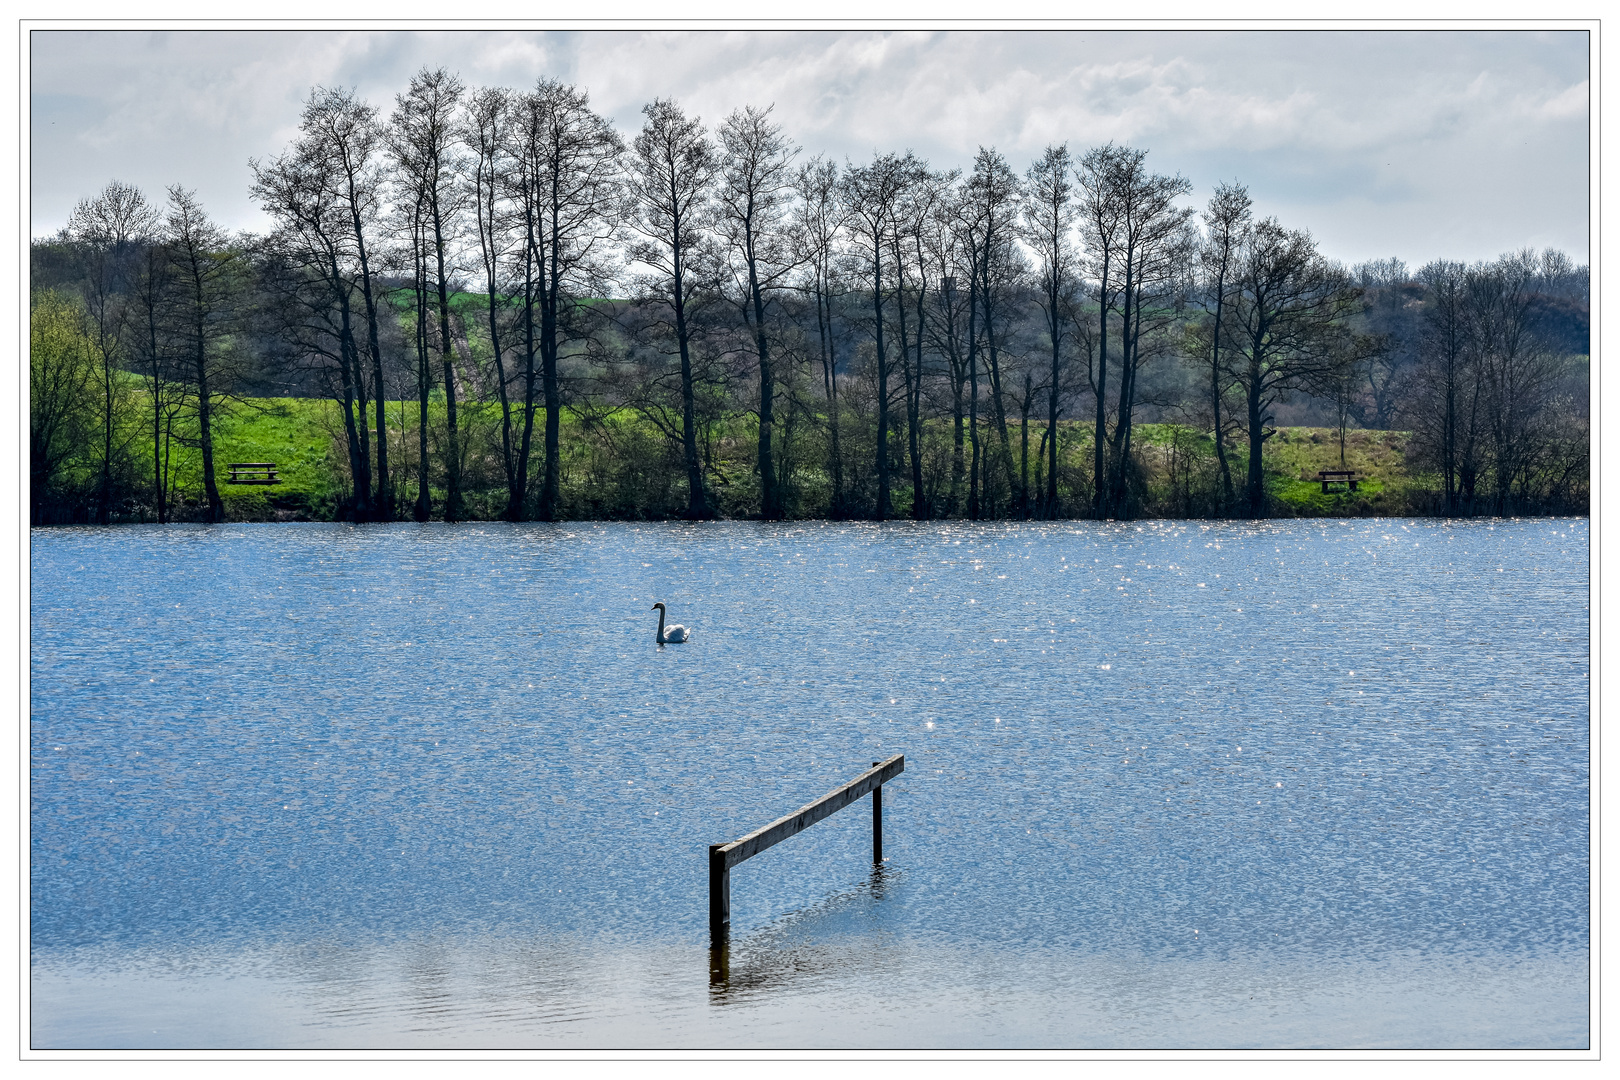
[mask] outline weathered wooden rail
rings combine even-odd
[[[872,794],[873,862],[882,863],[882,785],[904,771],[904,757],[902,753],[878,763],[853,780],[792,813],[729,843],[711,845],[709,849],[710,895],[710,930],[712,943],[720,941],[728,932],[730,917],[730,871],[742,862],[813,825],[867,794]]]

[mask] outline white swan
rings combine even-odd
[[[689,640],[690,634],[687,628],[679,624],[670,625],[666,631],[665,624],[666,606],[662,602],[654,604],[652,610],[658,610],[660,614],[659,626],[656,635],[656,639],[659,644],[667,644],[684,643]]]

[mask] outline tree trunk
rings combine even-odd
[[[560,496],[560,390],[558,378],[558,350],[555,338],[554,321],[548,312],[543,312],[542,350],[541,355],[542,365],[541,376],[545,414],[543,434],[544,467],[540,513],[541,520],[552,521],[557,519]],[[692,405],[692,391],[686,341],[683,333],[681,342],[683,385],[683,414],[689,427]],[[695,458],[695,442],[688,448],[689,470]]]
[[[173,418],[172,413],[164,417],[163,423],[161,474],[160,486],[163,490],[166,498],[173,489],[171,463],[171,455],[173,439]],[[160,523],[166,523],[166,518],[160,509]]]
[[[428,357],[428,314],[426,276],[425,238],[418,223],[415,235],[415,256],[416,342],[418,358],[417,382],[419,401],[419,430],[418,494],[414,512],[415,521],[426,522],[431,518],[431,494],[429,472],[429,406],[431,383],[431,369]]]
[[[458,431],[457,403],[453,365],[454,355],[450,329],[445,260],[445,247],[440,210],[436,191],[430,204],[433,226],[441,358],[444,371],[444,387],[447,429],[445,458],[447,473],[447,489],[443,520],[449,522],[462,520],[466,515],[461,488],[461,449]]]
[[[206,357],[206,343],[204,322],[199,313],[194,326],[196,349],[194,358],[197,372],[198,390],[198,411],[205,495],[208,503],[207,520],[211,522],[223,522],[223,504],[216,484],[211,426],[212,403],[210,393]],[[200,313],[202,301],[200,283],[196,297]]]
[[[883,306],[881,282],[881,260],[876,233],[874,233],[873,284],[873,297],[875,320],[875,337],[878,383],[878,421],[877,448],[878,498],[875,515],[876,520],[883,521],[890,515],[890,482],[888,436],[889,421],[888,374],[883,332]]]
[[[1119,403],[1115,420],[1113,464],[1111,479],[1110,505],[1115,516],[1127,517],[1131,510],[1128,494],[1128,472],[1133,431],[1134,389],[1139,364],[1140,318],[1140,298],[1134,297],[1130,272],[1128,268],[1122,317]]]
[[[507,510],[510,520],[523,520],[527,502],[529,464],[531,455],[536,397],[536,346],[533,317],[536,279],[535,272],[537,260],[531,222],[527,230],[524,260],[524,386],[523,423],[519,453]]]
[[[1036,487],[1045,491],[1043,472],[1050,433],[1048,430],[1043,430],[1039,446],[1036,455]],[[1048,519],[1055,519],[1056,515],[1054,511]]]
[[[353,381],[353,368],[357,360],[350,327],[347,300],[341,303],[340,360],[339,364],[342,395],[341,406],[350,462],[352,492],[348,516],[353,520],[364,521],[369,517],[369,478],[366,467],[367,461],[363,456],[355,416],[355,395]],[[364,412],[362,408],[360,422],[364,422]]]
[[[920,366],[921,322],[918,326],[918,367],[913,368],[904,291],[903,286],[897,286],[896,305],[899,333],[899,350],[902,362],[903,390],[906,407],[908,456],[912,475],[912,504],[910,517],[920,521],[925,515],[921,477],[920,446],[918,434],[919,419],[915,405],[914,390],[920,390]],[[899,239],[896,235],[894,243],[897,282],[903,282],[903,268],[899,252]]]
[[[1009,501],[1013,499],[1016,486],[1009,433],[1005,416],[1005,405],[1000,376],[998,344],[994,329],[993,310],[993,297],[989,283],[989,258],[987,250],[984,265],[984,279],[981,284],[981,300],[984,306],[984,321],[989,361],[988,371],[991,389],[992,415],[998,438],[1003,475],[1006,482]]]
[[[841,521],[846,515],[842,470],[836,378],[836,344],[831,335],[831,298],[825,288],[825,273],[818,267],[815,289],[820,354],[822,358],[825,389],[829,410],[829,469],[832,485],[830,516]]]
[[[1134,274],[1135,265],[1131,250],[1127,245],[1125,276],[1122,291],[1118,403],[1112,440],[1112,459],[1108,477],[1109,490],[1107,500],[1112,517],[1124,517],[1127,512],[1125,495],[1126,443],[1132,422],[1132,406],[1134,402],[1134,378],[1137,361],[1135,353],[1136,335],[1132,334],[1133,316],[1137,311]]]
[[[559,206],[554,202],[551,208],[551,238],[538,258],[541,295],[541,328],[540,335],[541,379],[545,413],[543,436],[544,459],[541,496],[537,515],[541,520],[552,521],[557,519],[560,496],[560,389],[558,381],[559,342],[562,272],[558,259]],[[685,364],[686,351],[685,332],[681,329],[681,344],[683,363],[683,397],[690,388],[689,368]]]
[[[686,319],[684,287],[684,253],[677,249],[674,260],[674,302],[681,369],[683,422],[683,448],[689,488],[689,498],[686,517],[693,520],[706,519],[713,516],[708,508],[696,438],[695,395],[689,343],[689,331]],[[552,418],[548,414],[548,440]],[[674,232],[679,237],[679,221]]]
[[[1059,515],[1057,488],[1057,447],[1056,428],[1059,412],[1061,322],[1058,313],[1057,280],[1055,271],[1053,277],[1053,286],[1050,293],[1052,349],[1051,383],[1048,398],[1048,421],[1042,448],[1049,457],[1046,465],[1044,518],[1054,521]]]
[[[1212,336],[1211,381],[1211,404],[1214,429],[1213,433],[1214,443],[1222,484],[1222,503],[1218,516],[1225,517],[1232,505],[1234,496],[1231,474],[1225,451],[1223,423],[1221,415],[1221,389],[1219,356],[1224,308],[1225,255],[1217,278],[1215,319]]]
[[[1102,270],[1099,288],[1099,345],[1097,377],[1094,389],[1096,399],[1094,443],[1093,516],[1099,520],[1107,516],[1106,486],[1104,452],[1106,437],[1107,322],[1108,310],[1108,288],[1111,252],[1104,248]]]
[[[104,331],[98,331],[102,380],[102,400],[103,416],[100,478],[98,484],[97,509],[98,523],[105,525],[111,521],[112,486],[111,460],[113,449],[114,403],[115,389],[113,374],[113,367]]]
[[[953,362],[952,382],[953,402],[953,447],[951,483],[947,515],[954,515],[960,511],[962,489],[965,477],[965,434],[964,425],[965,415],[964,392],[966,381],[954,368]]]
[[[368,255],[351,175],[350,180],[350,203],[361,271],[360,280],[367,321],[367,340],[373,375],[377,440],[376,461],[376,495],[372,505],[373,515],[383,521],[394,517],[394,506],[389,477],[386,430],[386,395],[375,298],[372,289]]]
[[[1249,455],[1247,479],[1247,489],[1249,516],[1255,520],[1264,517],[1263,461],[1262,456],[1264,438],[1263,421],[1263,398],[1262,375],[1259,359],[1251,359],[1246,389],[1247,395],[1249,430]],[[1256,345],[1257,353],[1261,346]]]
[[[372,501],[371,478],[370,434],[367,421],[369,399],[365,368],[352,326],[353,316],[351,300],[345,285],[343,303],[349,354],[355,389],[356,408],[357,460],[361,471],[355,480],[356,520],[369,521],[375,517]]]
[[[976,266],[970,283],[968,335],[968,376],[970,389],[968,430],[971,450],[969,479],[968,514],[969,520],[978,520],[981,514],[980,487],[982,476],[982,458],[977,421],[978,383],[977,356],[978,349],[977,318],[978,295],[977,272]]]
[[[352,491],[349,516],[356,521],[368,520],[370,516],[370,495],[369,456],[365,451],[357,428],[355,416],[355,379],[358,372],[359,360],[353,337],[351,311],[347,290],[340,275],[335,249],[329,246],[326,252],[328,266],[334,297],[338,302],[340,315],[339,358],[340,381],[343,395],[341,403],[351,471]],[[365,417],[362,405],[359,423],[364,424]]]
[[[910,435],[910,453],[912,465],[913,501],[913,518],[918,521],[933,518],[933,508],[924,492],[921,447],[922,420],[921,415],[921,398],[923,382],[923,349],[926,279],[920,272],[916,302],[917,330],[914,366],[915,377],[908,388],[908,419]],[[919,267],[923,266],[919,252]]]
[[[1032,376],[1026,372],[1025,391],[1021,408],[1020,510],[1021,517],[1026,520],[1030,518],[1029,491],[1029,420],[1033,395]]]
[[[163,402],[161,365],[156,336],[156,318],[155,307],[148,303],[148,328],[150,355],[152,370],[152,391],[154,454],[153,460],[155,493],[159,524],[167,523],[167,491],[162,452],[163,414]]]
[[[521,495],[517,485],[515,460],[512,442],[512,417],[498,323],[495,281],[492,273],[487,288],[488,310],[487,315],[494,363],[496,368],[498,396],[502,414],[502,451],[508,491],[508,504],[502,516],[505,520],[514,521],[520,519]]]
[[[1456,469],[1456,419],[1455,380],[1453,376],[1453,365],[1448,362],[1446,374],[1444,415],[1442,431],[1442,467],[1444,479],[1446,512],[1448,516],[1455,516],[1457,512]]]
[[[757,263],[751,233],[748,240],[747,262],[756,346],[759,364],[760,394],[759,421],[758,466],[761,483],[761,516],[767,520],[778,520],[784,515],[773,462],[774,384],[772,365],[764,323],[764,302],[757,275]]]
[[[162,360],[158,340],[158,252],[155,246],[148,246],[145,255],[146,265],[137,296],[145,319],[146,341],[151,372],[151,403],[153,411],[153,461],[155,498],[159,524],[168,523],[167,503],[169,492],[164,464],[163,446],[165,394]]]

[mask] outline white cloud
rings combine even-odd
[[[1542,102],[1535,111],[1541,118],[1558,120],[1575,119],[1585,122],[1590,106],[1590,89],[1588,80],[1583,79],[1562,92]]]
[[[247,198],[246,158],[277,153],[295,131],[299,103],[316,83],[352,85],[386,112],[415,69],[448,66],[469,83],[527,87],[542,75],[578,82],[629,136],[641,126],[641,106],[656,96],[673,97],[712,125],[745,104],[776,106],[776,117],[807,152],[863,160],[875,151],[913,149],[940,167],[967,167],[980,144],[997,146],[1020,171],[1046,144],[1065,141],[1077,151],[1110,139],[1147,147],[1154,169],[1184,174],[1205,194],[1219,178],[1248,182],[1261,208],[1312,229],[1347,260],[1396,253],[1414,263],[1441,254],[1475,259],[1545,236],[1584,259],[1586,232],[1587,50],[1585,33],[1226,32],[724,32],[696,29],[677,32],[178,33],[55,33],[34,37],[34,233],[54,231],[75,201],[115,176],[154,189],[177,180],[195,188],[220,220],[237,227],[262,224]]]

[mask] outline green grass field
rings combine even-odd
[[[245,400],[228,409],[215,428],[215,473],[222,482],[226,474],[224,465],[231,462],[276,462],[282,483],[275,485],[219,485],[229,518],[239,520],[273,519],[278,508],[301,516],[326,517],[335,508],[340,488],[332,467],[331,454],[342,446],[334,446],[333,434],[342,432],[341,410],[336,402],[320,399],[272,398]],[[188,455],[189,470],[178,477],[182,487],[201,487],[201,457]]]
[[[326,399],[264,398],[230,402],[215,424],[215,464],[229,520],[330,520],[348,486],[346,443],[339,405]],[[1340,468],[1337,431],[1321,428],[1284,428],[1267,442],[1265,462],[1270,513],[1276,516],[1361,517],[1412,513],[1409,493],[1424,486],[1408,474],[1404,453],[1407,435],[1401,432],[1349,431],[1346,438],[1345,466],[1359,472],[1358,492],[1322,493],[1317,470]],[[1138,425],[1133,440],[1148,472],[1153,502],[1144,512],[1175,513],[1173,498],[1165,494],[1176,462],[1195,475],[1191,483],[1214,483],[1213,442],[1203,433],[1172,425]],[[724,513],[745,514],[750,494],[757,496],[751,433],[739,425],[718,441],[711,472]],[[497,513],[502,486],[497,458],[490,457],[499,422],[498,405],[463,403],[463,426],[482,447],[482,467],[472,469],[468,479],[491,490],[470,501],[470,510]],[[416,402],[389,402],[390,454],[396,475],[414,492]],[[624,409],[595,419],[595,430],[612,429],[614,442],[622,447],[630,435],[640,438],[644,453],[663,444],[636,414]],[[225,465],[231,462],[275,462],[283,483],[273,486],[225,484]],[[192,499],[201,497],[201,456],[193,449],[177,451],[176,487]],[[564,413],[562,436],[565,458],[583,463],[595,452],[585,445],[591,438],[576,415]],[[1072,463],[1089,461],[1089,428],[1083,423],[1065,423],[1063,446]],[[1227,447],[1234,482],[1241,488],[1247,460],[1247,444]],[[626,510],[581,497],[577,515],[623,516]],[[813,461],[803,474],[806,483],[825,486]],[[897,496],[910,494],[901,475],[896,475]],[[1033,465],[1039,439],[1032,429],[1030,451]],[[399,419],[403,416],[406,430],[402,452]],[[431,424],[443,423],[436,403]],[[1019,438],[1015,425],[1012,435],[1016,455]],[[538,445],[532,467],[539,471]],[[536,440],[544,421],[536,418]]]
[[[1267,444],[1268,495],[1279,505],[1289,508],[1296,516],[1383,516],[1409,513],[1413,478],[1408,475],[1404,453],[1409,433],[1358,430],[1346,432],[1342,466],[1337,430],[1318,428],[1282,428]],[[1337,490],[1323,494],[1318,470],[1355,469],[1359,477],[1357,492]]]

